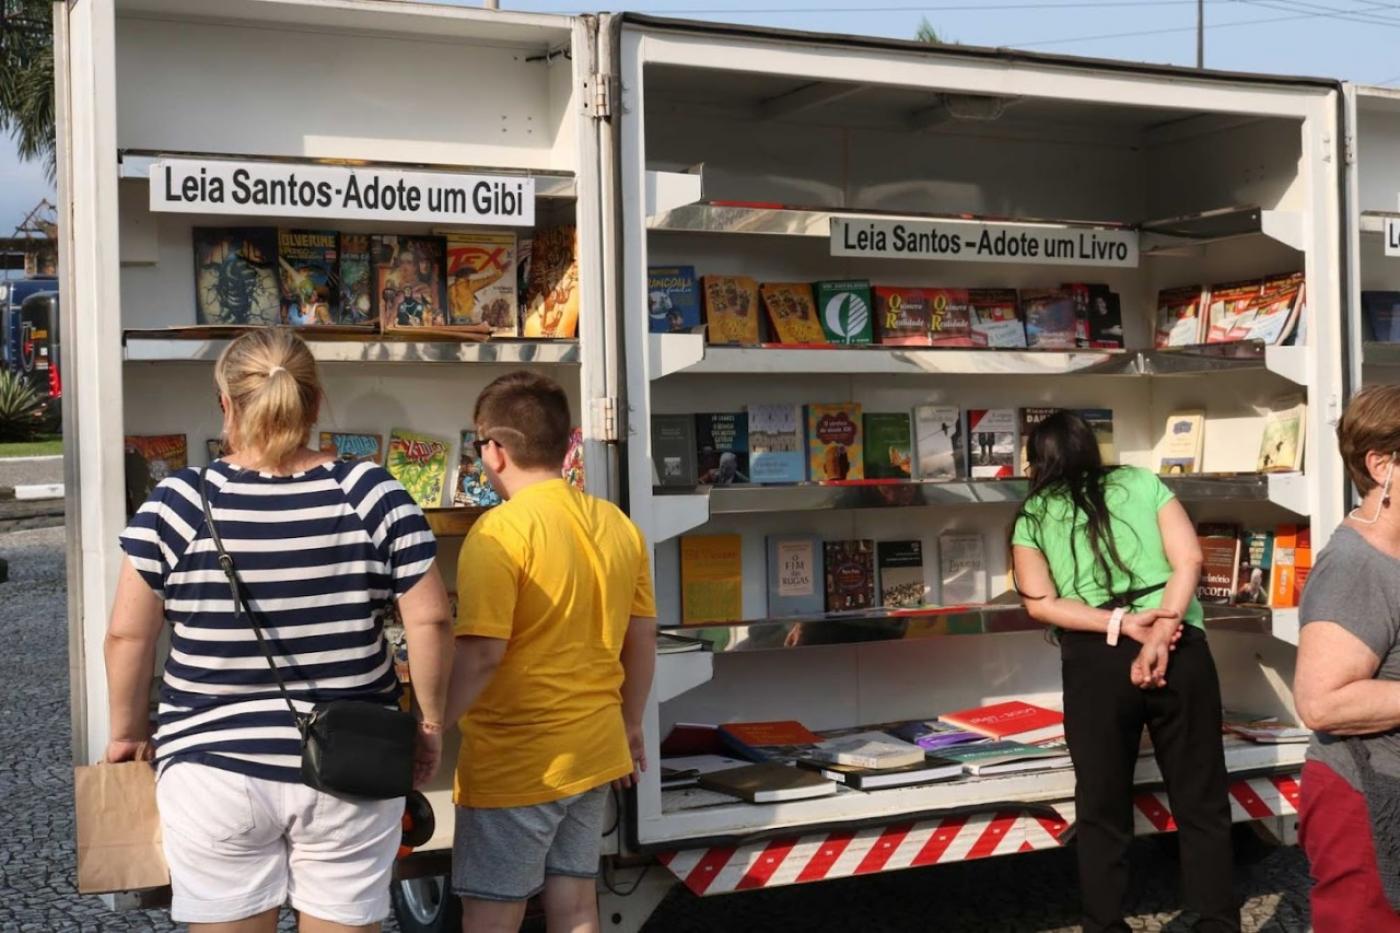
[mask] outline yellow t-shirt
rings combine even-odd
[[[460,806],[488,808],[527,806],[573,796],[630,773],[632,765],[621,713],[623,670],[619,656],[630,618],[656,616],[646,545],[637,527],[613,504],[579,492],[561,479],[529,486],[475,522],[460,552],[457,577],[459,610],[454,633],[509,640],[509,645],[496,674],[460,723],[463,739],[456,772],[454,801]]]

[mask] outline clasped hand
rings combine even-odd
[[[1154,609],[1125,615],[1122,622],[1121,632],[1139,642],[1142,647],[1130,670],[1130,678],[1135,685],[1143,689],[1164,687],[1166,683],[1166,674],[1171,652],[1175,650],[1181,636],[1180,614],[1173,611]]]

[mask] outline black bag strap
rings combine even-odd
[[[1121,608],[1129,608],[1145,597],[1164,589],[1169,581],[1163,581],[1157,584],[1127,591],[1120,595],[1114,596],[1109,600],[1095,608],[1110,610]]]
[[[262,653],[268,664],[278,688],[292,715],[299,730],[305,733],[308,717],[298,712],[291,698],[280,670],[273,657],[262,629],[245,599],[242,582],[237,573],[232,557],[225,548],[212,516],[206,478],[209,469],[207,465],[201,469],[199,480],[200,499],[207,527],[221,567],[229,585],[235,618],[240,619],[246,616]]]

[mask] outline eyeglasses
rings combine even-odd
[[[486,445],[493,443],[500,443],[493,438],[487,437],[472,440],[472,446],[478,459],[482,457]]]

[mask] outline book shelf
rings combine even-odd
[[[458,363],[511,366],[532,365],[578,365],[581,359],[578,340],[551,340],[495,339],[484,341],[456,340],[420,340],[401,335],[397,338],[376,334],[354,339],[318,339],[313,330],[305,334],[307,345],[319,363]],[[215,362],[231,340],[209,339],[162,334],[158,331],[128,331],[123,340],[124,360],[129,363],[172,363]]]
[[[1364,306],[1364,292],[1400,292],[1400,264],[1388,242],[1388,231],[1400,224],[1400,174],[1394,159],[1394,141],[1400,130],[1400,93],[1385,87],[1348,86],[1347,103],[1355,136],[1355,157],[1349,178],[1352,208],[1359,214],[1351,234],[1350,290],[1348,308],[1353,366],[1353,386],[1400,382],[1400,344],[1384,342],[1386,335],[1373,333]]]

